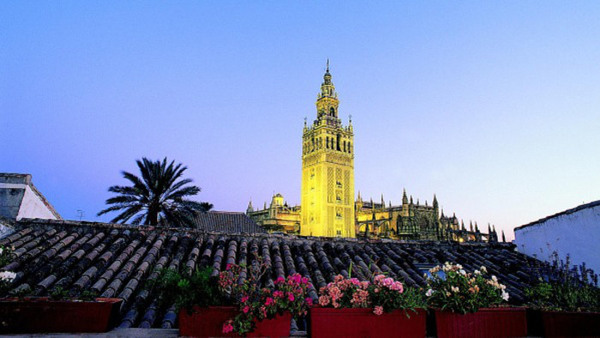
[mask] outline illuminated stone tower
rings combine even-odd
[[[342,122],[338,117],[338,108],[339,102],[329,71],[329,60],[327,68],[316,103],[317,111],[317,118],[311,126],[304,125],[303,136],[302,158],[301,235],[310,236],[343,237],[355,237],[354,196],[354,174],[353,131],[351,120],[347,127],[342,126]]]

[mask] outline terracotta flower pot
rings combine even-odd
[[[190,313],[185,309],[180,310],[179,315],[179,333],[181,336],[200,337],[231,336],[237,336],[234,334],[222,334],[223,323],[229,319],[235,317],[238,312],[237,308],[232,306],[216,306],[206,308],[194,307],[193,312]]]
[[[191,313],[184,309],[179,312],[179,333],[181,336],[200,337],[209,337],[222,336],[235,337],[239,335],[234,333],[224,334],[222,330],[224,322],[235,317],[238,313],[237,307],[215,307],[203,308],[195,307],[193,312]],[[255,327],[254,331],[247,334],[248,337],[257,336],[263,336],[278,337],[289,336],[291,324],[291,314],[288,312],[283,315],[279,315],[272,319],[267,319],[260,322],[255,322]]]
[[[0,300],[0,316],[1,320],[0,333],[20,333],[63,332],[67,333],[82,332],[106,332],[114,327],[119,317],[119,310],[122,300],[117,298],[98,298],[94,301],[54,301],[47,298],[29,298],[22,300],[15,298]]]
[[[373,309],[367,308],[342,308],[340,309],[315,307],[310,309],[310,337],[425,337],[425,325],[426,315],[424,310],[417,310],[417,312],[398,310],[377,316],[373,313]]]
[[[448,311],[435,310],[435,317],[437,336],[441,338],[448,337],[520,337],[527,336],[527,318],[525,308],[481,308],[478,312],[466,314],[461,314]]]
[[[528,310],[527,313],[528,321],[529,335],[549,337],[581,336],[588,337],[600,337],[600,313],[580,312],[566,312],[550,311]]]

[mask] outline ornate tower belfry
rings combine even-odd
[[[338,111],[339,102],[329,69],[329,59],[316,103],[317,113],[317,118],[312,125],[304,124],[302,155],[302,185],[301,208],[301,225],[300,234],[307,236],[343,237],[355,237],[354,199],[353,136],[353,130],[351,122],[345,128],[339,118]]]

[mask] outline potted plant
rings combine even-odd
[[[580,267],[581,273],[577,274],[577,270],[569,269],[568,258],[566,264],[556,264],[553,270],[547,275],[545,281],[541,275],[536,284],[525,291],[528,307],[528,319],[529,335],[550,337],[567,336],[600,336],[600,290],[597,286],[597,275],[583,266]]]
[[[0,333],[40,333],[61,332],[65,333],[86,332],[106,332],[113,328],[118,320],[120,304],[123,300],[116,298],[96,298],[94,294],[86,291],[77,297],[69,297],[68,292],[57,286],[52,292],[50,297],[27,297],[28,289],[23,289],[13,294],[13,297],[0,298],[0,318],[2,318],[0,326]],[[0,290],[7,279],[6,276],[14,278],[14,274],[7,272],[0,272]]]
[[[236,314],[236,309],[233,305],[233,302],[222,293],[218,285],[218,277],[213,277],[213,267],[208,267],[196,271],[190,275],[181,274],[177,270],[169,269],[161,271],[160,277],[149,286],[156,289],[159,296],[158,300],[159,306],[163,308],[173,306],[179,311],[179,325],[180,335],[202,337],[217,336],[221,335],[221,329],[223,324],[227,319]]]
[[[338,275],[333,281],[319,290],[319,307],[310,308],[310,333],[312,337],[344,336],[348,337],[359,336],[394,337],[398,336],[415,337],[425,337],[425,318],[424,305],[421,295],[415,289],[405,289],[401,282],[392,279],[383,275],[378,275],[373,278],[373,283],[366,281],[362,282],[355,278],[348,278]]]
[[[437,337],[487,336],[506,337],[523,336],[527,335],[527,324],[525,308],[499,307],[508,300],[509,296],[504,285],[500,284],[495,276],[487,277],[487,270],[484,266],[472,273],[467,273],[461,265],[446,262],[443,266],[436,266],[430,270],[431,276],[427,275],[428,289],[426,293],[428,305],[435,310],[435,317]]]
[[[308,279],[298,274],[291,275],[286,278],[279,277],[275,280],[273,288],[260,287],[260,282],[265,270],[258,274],[250,273],[250,278],[244,280],[240,283],[240,273],[243,267],[236,265],[228,265],[226,271],[221,272],[219,284],[222,290],[238,301],[239,310],[235,317],[228,319],[223,325],[223,334],[237,333],[241,335],[256,336],[289,336],[292,317],[297,318],[307,315],[308,309],[313,300],[307,297],[307,290],[310,286]]]

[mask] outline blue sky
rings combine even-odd
[[[577,205],[599,199],[600,82],[600,2],[589,2],[398,2],[240,2],[5,2],[0,4],[0,172],[32,173],[34,182],[64,218],[73,219],[84,209],[85,219],[108,221],[111,217],[94,216],[104,205],[109,185],[124,184],[120,170],[135,170],[134,160],[144,156],[155,159],[167,156],[189,166],[188,174],[203,189],[198,199],[212,202],[217,210],[243,211],[251,198],[257,207],[280,191],[292,205],[300,201],[301,132],[304,118],[313,119],[316,113],[314,104],[327,58],[331,59],[331,71],[340,99],[340,116],[346,121],[351,113],[355,132],[355,185],[363,197],[400,202],[403,188],[422,203],[436,194],[444,211],[485,227],[489,221],[512,238],[512,228]]]

